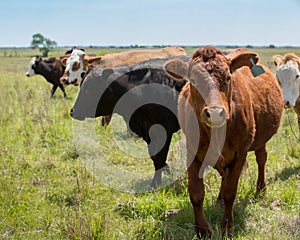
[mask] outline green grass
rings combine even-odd
[[[64,99],[61,91],[57,90],[54,99],[50,100],[51,85],[40,76],[28,78],[24,75],[31,56],[39,53],[35,50],[23,49],[6,49],[0,51],[0,204],[0,239],[183,239],[190,239],[194,236],[193,221],[193,213],[187,190],[187,181],[185,173],[174,182],[154,192],[132,193],[116,190],[119,175],[115,176],[114,188],[110,188],[100,179],[87,170],[85,156],[79,151],[74,141],[77,133],[74,129],[75,124],[69,116],[69,111],[76,97],[78,89],[74,87],[67,87],[68,100]],[[293,239],[300,239],[300,145],[292,134],[286,112],[284,112],[280,129],[268,144],[269,158],[267,164],[268,191],[264,199],[255,198],[255,189],[257,174],[257,168],[253,152],[248,154],[249,166],[240,178],[239,187],[234,209],[236,239]],[[149,185],[153,172],[152,160],[145,156],[143,141],[135,138],[128,139],[125,127],[111,127],[123,123],[119,116],[114,116],[115,125],[105,128],[101,127],[98,119],[90,121],[95,131],[101,150],[105,154],[105,158],[101,160],[104,165],[111,163],[133,174],[143,173],[145,179],[133,183],[142,189]],[[205,182],[206,190],[205,207],[206,215],[214,230],[214,239],[220,239],[219,226],[222,214],[219,208],[215,205],[220,183],[220,178],[215,170],[210,170],[206,173]],[[272,62],[272,54],[291,52],[300,53],[300,49],[249,49],[259,52],[263,62],[273,69]],[[173,162],[178,153],[179,133],[173,139],[169,162]],[[118,149],[118,145],[112,148],[112,140],[118,141],[119,146],[126,147],[130,143],[132,153],[126,154]],[[113,49],[87,49],[88,52],[98,54],[110,52]],[[295,112],[289,110],[294,130],[298,133]],[[64,49],[56,49],[50,56],[63,55]],[[141,161],[135,161],[134,152],[142,154]],[[164,181],[173,179],[169,176],[165,176]],[[192,53],[194,49],[188,49],[188,54]]]

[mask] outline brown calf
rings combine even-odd
[[[247,156],[247,151],[255,151],[258,168],[257,193],[264,192],[266,188],[265,166],[267,158],[266,143],[276,132],[279,126],[283,107],[282,93],[279,84],[270,70],[263,66],[265,73],[254,78],[250,70],[252,66],[250,59],[257,63],[259,59],[257,54],[244,51],[230,58],[226,58],[220,50],[210,46],[196,50],[189,64],[176,59],[165,63],[165,72],[177,80],[186,79],[190,82],[184,86],[179,99],[179,121],[187,140],[188,162],[188,189],[193,207],[195,228],[198,237],[206,237],[211,235],[212,230],[208,223],[204,213],[203,203],[205,193],[203,179],[203,166],[210,165],[216,169],[222,177],[222,182],[218,199],[224,206],[221,228],[223,236],[227,233],[229,236],[233,236],[234,230],[233,205],[236,196],[239,177]],[[196,123],[192,121],[194,115]],[[199,136],[196,135],[198,128]]]

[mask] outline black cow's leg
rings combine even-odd
[[[61,84],[59,84],[59,88],[60,88],[64,95],[64,98],[67,98],[67,96],[63,85]]]
[[[58,86],[57,85],[53,85],[52,89],[51,90],[51,98],[53,98],[53,96]]]
[[[148,150],[151,157],[154,163],[155,171],[155,172],[151,185],[152,188],[156,188],[157,186],[161,184],[162,174],[163,171],[170,173],[170,169],[168,165],[166,163],[167,156],[171,140],[171,138],[169,135],[166,139],[165,143],[160,151],[156,154],[155,154],[158,148],[161,147],[160,142],[155,140],[152,140],[152,144],[148,144]]]

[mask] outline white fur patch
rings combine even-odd
[[[28,69],[26,73],[27,76],[30,77],[34,75],[36,75],[36,74],[33,69],[32,67],[35,63],[36,59],[36,57],[32,57],[31,61],[30,61]]]
[[[294,107],[297,99],[300,93],[300,72],[298,66],[298,64],[290,60],[285,64],[279,65],[276,72],[276,76],[280,84],[283,91],[284,99],[285,102],[288,102],[290,107]]]

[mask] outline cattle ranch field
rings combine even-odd
[[[74,120],[68,115],[77,95],[78,88],[73,86],[65,87],[68,98],[64,99],[60,88],[56,91],[54,98],[50,100],[50,90],[52,86],[42,76],[26,77],[26,72],[31,56],[39,54],[38,50],[26,49],[0,49],[0,221],[0,239],[125,239],[152,240],[156,239],[175,240],[192,239],[194,235],[192,207],[187,190],[187,178],[185,174],[172,183],[156,191],[133,193],[110,188],[97,179],[91,172],[87,170],[74,143]],[[275,240],[279,239],[300,240],[300,144],[292,133],[298,134],[296,115],[291,109],[283,112],[280,129],[268,144],[267,180],[268,184],[267,194],[264,198],[255,196],[257,173],[257,166],[253,152],[248,154],[248,168],[244,170],[240,178],[237,197],[234,205],[235,239]],[[137,162],[127,158],[116,149],[110,147],[112,140],[117,133],[113,132],[111,126],[101,127],[99,119],[95,119],[97,136],[101,136],[101,142],[106,150],[107,159],[133,173],[143,171],[154,173],[153,163],[150,158]],[[205,176],[206,195],[204,205],[206,215],[214,231],[213,239],[220,239],[219,225],[223,214],[216,204],[221,178],[214,169],[209,169]],[[275,72],[272,60],[272,55],[293,52],[300,56],[300,49],[267,48],[249,49],[258,53],[263,63]],[[86,49],[87,53],[101,55],[127,49]],[[56,49],[50,52],[50,57],[63,55],[66,49]],[[175,146],[181,136],[179,132],[173,138],[171,145]],[[135,143],[140,146],[136,151],[144,147],[139,139],[134,139]],[[195,49],[185,49],[191,55]],[[117,122],[123,120],[117,116],[113,116]],[[168,162],[172,162],[172,154],[168,157]]]

